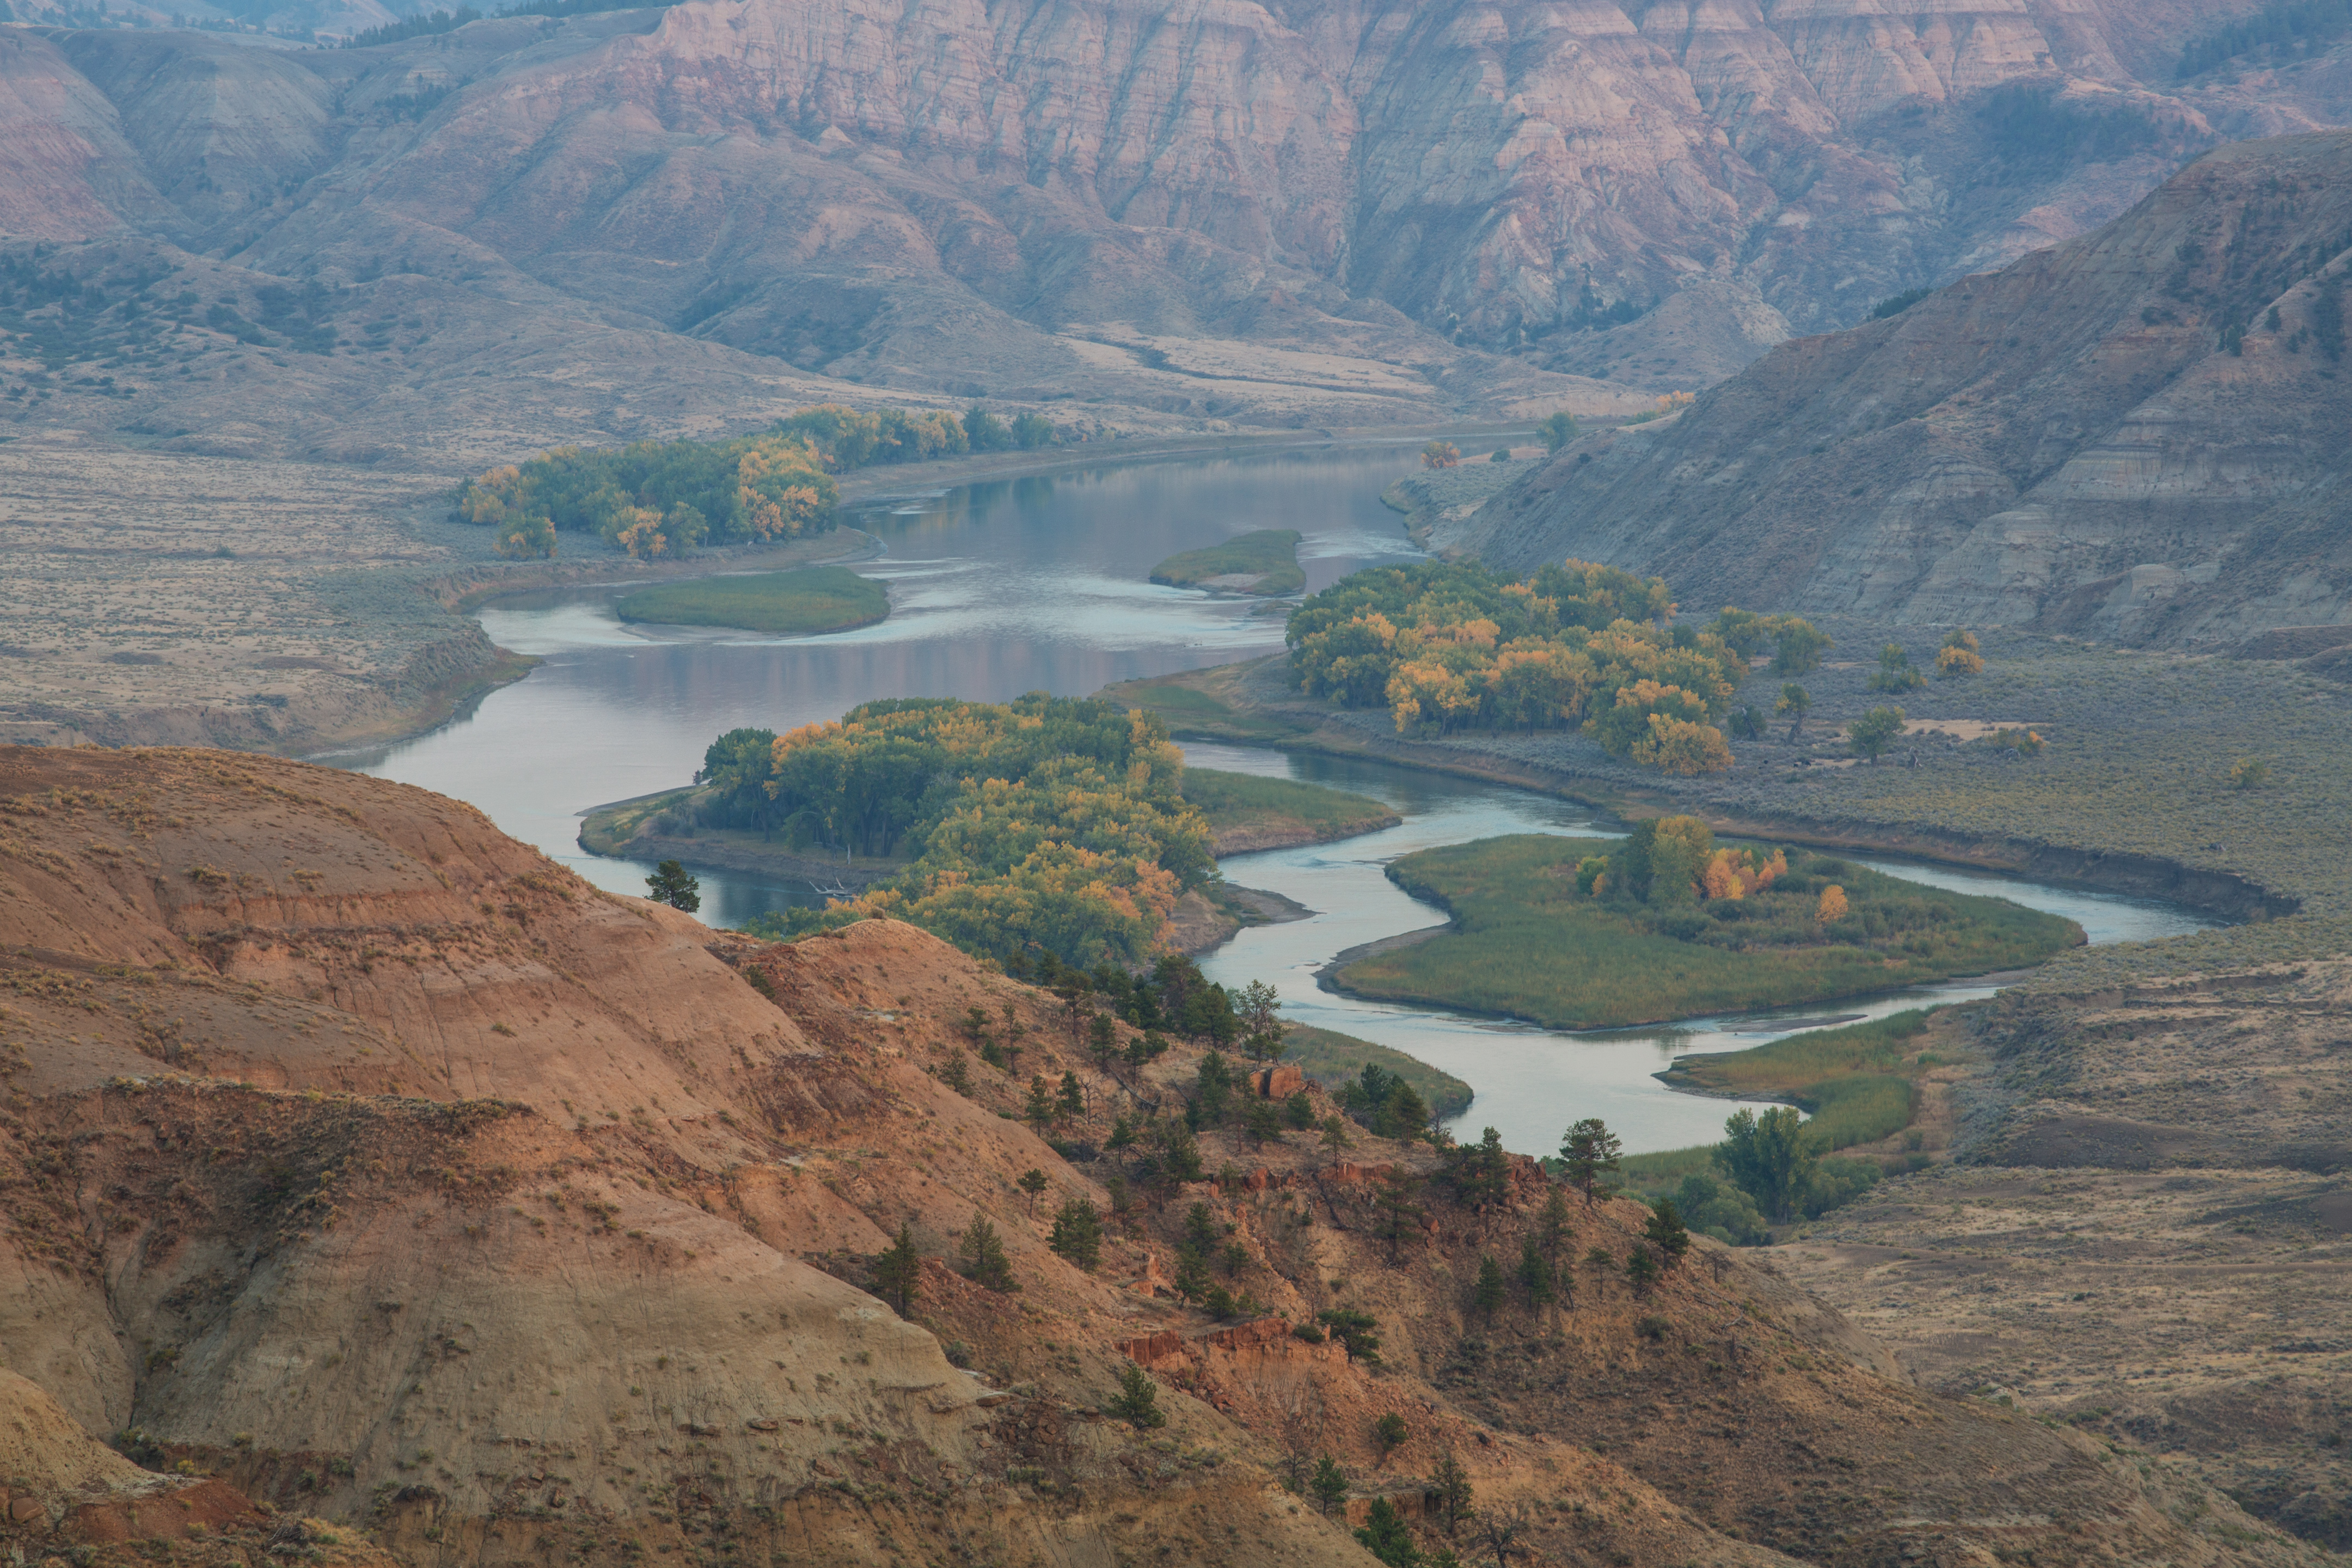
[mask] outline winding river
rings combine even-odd
[[[713,736],[740,724],[787,730],[880,697],[931,695],[1000,701],[1033,689],[1082,696],[1114,681],[1241,659],[1280,647],[1283,606],[1152,586],[1146,574],[1167,555],[1267,527],[1298,528],[1310,592],[1363,566],[1419,556],[1377,492],[1411,464],[1411,447],[1391,447],[1128,466],[971,486],[867,504],[848,518],[877,542],[859,569],[890,584],[893,614],[874,627],[799,639],[623,625],[611,610],[617,589],[584,587],[505,599],[478,612],[492,640],[544,662],[431,734],[337,762],[472,802],[501,827],[608,889],[642,894],[646,866],[588,855],[576,842],[580,816],[598,805],[686,784]],[[1339,843],[1227,858],[1225,875],[1318,910],[1311,919],[1245,931],[1203,962],[1210,975],[1229,984],[1266,977],[1282,989],[1286,1016],[1394,1046],[1472,1082],[1477,1094],[1456,1130],[1496,1126],[1512,1150],[1549,1152],[1570,1119],[1601,1115],[1635,1152],[1714,1140],[1729,1105],[1668,1090],[1650,1077],[1678,1053],[1755,1045],[1823,1007],[1585,1036],[1347,997],[1318,989],[1314,972],[1344,948],[1439,922],[1440,912],[1408,898],[1381,874],[1387,861],[1424,847],[1508,833],[1596,833],[1581,808],[1531,793],[1371,763],[1198,744],[1185,750],[1199,765],[1301,778],[1381,797],[1405,819],[1398,827]],[[2177,908],[1945,868],[1866,859],[1892,875],[2002,895],[2078,920],[2095,942],[2168,936],[2212,923]],[[705,871],[703,919],[724,927],[812,895],[808,887]],[[1992,994],[1989,984],[1958,984],[1837,1005],[1836,1012],[1871,1014]]]

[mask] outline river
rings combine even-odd
[[[847,520],[877,539],[880,552],[856,568],[890,584],[892,615],[877,626],[822,637],[791,638],[624,625],[611,611],[616,589],[580,588],[503,599],[478,613],[493,641],[544,662],[430,734],[336,762],[469,801],[503,829],[610,890],[642,894],[646,866],[588,855],[576,842],[580,816],[596,805],[687,784],[714,735],[741,724],[783,731],[885,696],[947,696],[1000,701],[1033,689],[1082,696],[1114,681],[1243,659],[1280,648],[1283,606],[1152,586],[1148,571],[1165,556],[1264,527],[1297,528],[1310,592],[1365,565],[1420,558],[1377,492],[1412,465],[1411,448],[1394,447],[1145,464],[975,485],[863,506]],[[1407,898],[1381,875],[1388,860],[1426,847],[1509,832],[1597,832],[1580,808],[1531,793],[1372,764],[1222,747],[1187,747],[1200,764],[1328,782],[1384,799],[1406,820],[1398,827],[1338,844],[1228,858],[1233,881],[1281,892],[1318,913],[1309,920],[1245,931],[1203,963],[1228,984],[1263,976],[1280,986],[1287,1016],[1394,1046],[1471,1082],[1478,1092],[1457,1129],[1496,1127],[1512,1150],[1549,1152],[1570,1119],[1601,1115],[1634,1152],[1712,1141],[1730,1106],[1665,1089],[1649,1076],[1682,1051],[1736,1048],[1776,1034],[1770,1016],[1580,1036],[1339,996],[1316,988],[1313,972],[1343,948],[1437,922],[1439,912]],[[2210,923],[2177,909],[1985,876],[1868,859],[1894,874],[2001,894],[2077,919],[2097,942],[2168,935]],[[811,892],[739,873],[703,872],[704,920],[729,928]],[[1868,1013],[1991,994],[1986,985],[1959,984],[1836,1006]]]

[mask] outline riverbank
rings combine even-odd
[[[1816,717],[1795,740],[1776,723],[1768,740],[1736,742],[1731,772],[1686,779],[1665,777],[1615,760],[1573,732],[1399,736],[1385,711],[1336,710],[1288,687],[1285,655],[1113,687],[1102,694],[1159,711],[1179,736],[1388,762],[1550,794],[1628,820],[1678,812],[1701,816],[1717,832],[1843,851],[1871,851],[2188,904],[2242,924],[2158,942],[2077,951],[2053,959],[2032,984],[2074,989],[2352,951],[2352,887],[2342,875],[2352,840],[2352,690],[2284,664],[2119,650],[1998,629],[1982,633],[1990,668],[1973,680],[1938,682],[1900,699],[1916,726],[1992,718],[2032,720],[2049,742],[2032,759],[1916,727],[1885,766],[1851,766],[1838,726],[1888,699],[1868,691],[1862,661],[1837,659],[1806,679]],[[1906,636],[1905,630],[1831,616],[1822,623],[1844,650]],[[2271,783],[2260,792],[2231,789],[2230,764],[2248,754],[2271,758]]]
[[[1390,879],[1417,900],[1444,909],[1452,920],[1439,934],[1337,965],[1330,980],[1336,990],[1369,998],[1518,1019],[1559,1031],[1613,1028],[1817,1004],[2030,965],[2085,939],[2078,924],[2006,901],[1903,881],[1837,857],[1796,851],[1779,880],[1736,897],[1663,906],[1621,904],[1581,889],[1579,861],[1622,851],[1622,841],[1526,835],[1457,845],[1405,857],[1387,867]],[[1841,895],[1834,916],[1821,915],[1820,901],[1833,886]]]

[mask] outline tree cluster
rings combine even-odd
[[[1421,727],[1538,730],[1578,725],[1612,754],[1677,774],[1720,771],[1731,762],[1717,724],[1748,670],[1751,650],[1774,647],[1776,667],[1796,674],[1811,667],[1829,640],[1803,621],[1727,609],[1707,628],[1669,626],[1675,609],[1664,581],[1570,560],[1518,581],[1471,562],[1360,572],[1306,601],[1286,624],[1294,675],[1307,692],[1351,707],[1388,706],[1401,732]]]
[[[820,911],[798,911],[756,925],[759,935],[791,935],[877,914],[909,921],[969,951],[1008,962],[1050,952],[1063,964],[1139,963],[1150,956],[1178,899],[1213,871],[1205,821],[1181,797],[1181,760],[1159,718],[1106,702],[1032,695],[1005,705],[940,700],[892,700],[862,705],[839,721],[809,725],[758,744],[765,731],[730,731],[706,753],[705,775],[715,787],[701,812],[715,825],[756,826],[798,845],[909,858],[903,870],[858,897]]]

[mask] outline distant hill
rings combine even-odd
[[[2345,528],[2352,395],[2344,314],[2352,237],[2352,134],[2335,132],[2235,144],[2209,154],[2100,231],[1958,283],[1853,331],[1787,342],[1675,416],[1587,437],[1437,542],[1513,566],[1574,555],[1667,576],[1690,605],[1864,612],[1919,623],[2005,623],[2137,642],[2233,643],[2261,630],[2352,619],[2352,531]]]

